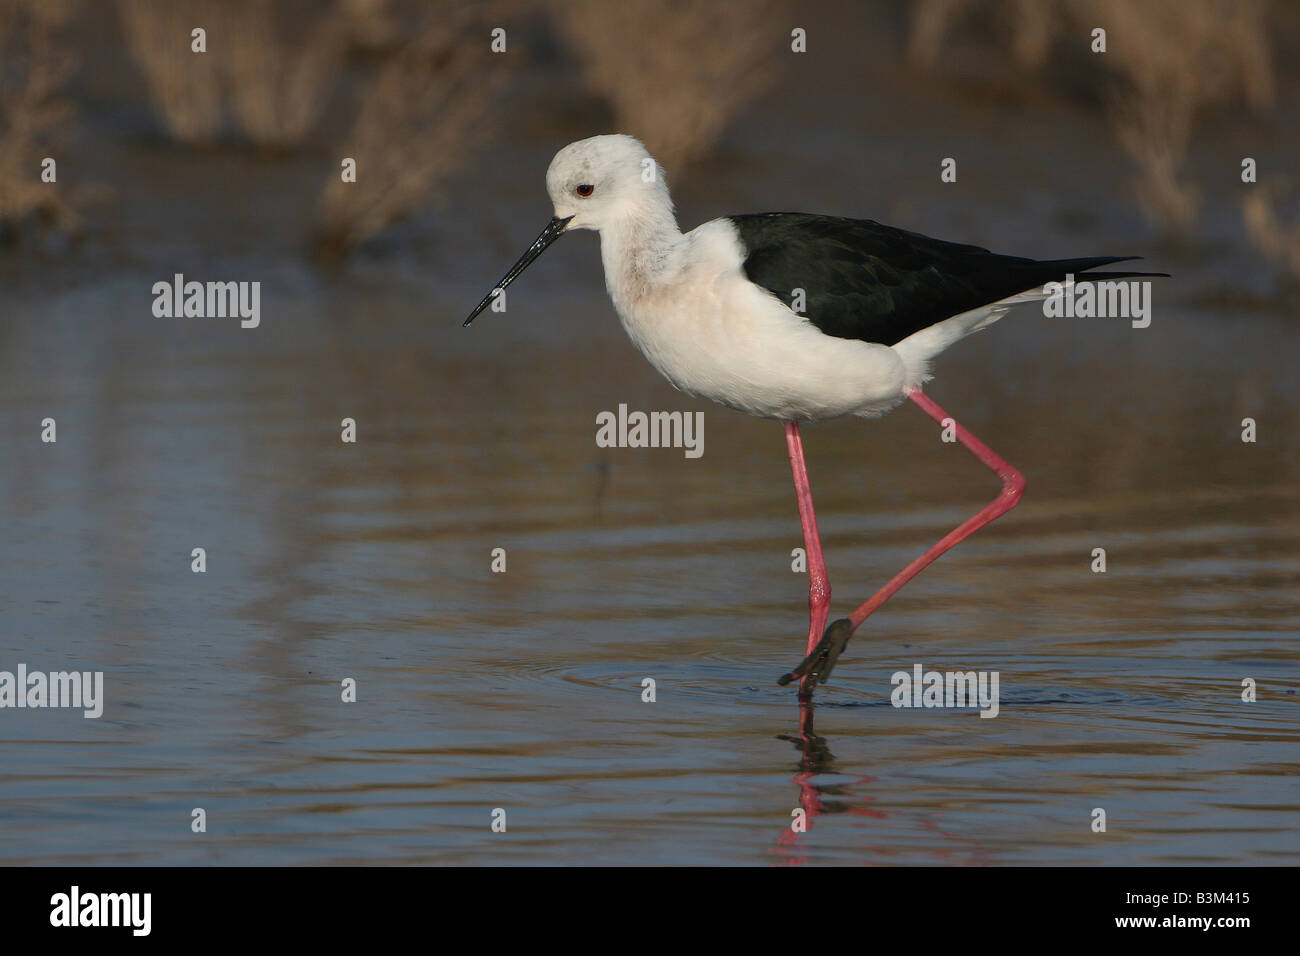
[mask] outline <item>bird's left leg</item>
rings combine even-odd
[[[821,641],[829,611],[831,592],[814,511],[812,496],[797,421],[784,422],[788,451],[804,539],[808,569],[810,624],[806,653],[811,654]],[[801,682],[801,693],[805,690]]]
[[[801,678],[801,694],[810,693],[813,686],[827,677],[834,663],[859,625],[899,589],[938,557],[968,536],[1015,506],[1025,487],[1025,480],[1018,471],[958,423],[918,389],[913,389],[906,395],[940,425],[952,428],[958,442],[998,476],[1003,485],[1001,493],[977,514],[968,519],[913,561],[849,617],[833,622],[820,642],[809,650],[807,657],[796,669],[778,680],[782,686],[797,677]]]

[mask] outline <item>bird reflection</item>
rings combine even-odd
[[[958,835],[947,832],[934,820],[925,815],[906,812],[889,812],[870,806],[875,798],[860,791],[860,787],[876,783],[877,777],[860,776],[850,781],[832,784],[814,782],[820,777],[837,773],[836,760],[826,740],[814,731],[814,705],[812,699],[802,697],[799,701],[799,733],[777,735],[777,739],[793,743],[799,754],[798,771],[792,779],[798,790],[798,809],[792,811],[790,824],[786,826],[771,852],[780,857],[783,865],[800,865],[813,861],[802,840],[823,815],[842,814],[878,821],[893,818],[892,828],[918,827],[923,832],[940,835],[958,845],[928,850],[936,862],[961,862],[978,865],[992,862],[983,848]],[[888,840],[866,842],[860,846],[863,865],[899,854],[899,847]],[[916,852],[919,848],[913,844],[909,852]],[[827,798],[834,798],[828,805]]]

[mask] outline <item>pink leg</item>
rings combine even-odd
[[[821,640],[829,611],[831,592],[820,541],[799,430],[796,422],[784,422],[789,456],[796,493],[807,558],[809,583],[810,627],[806,653],[811,653]]]
[[[943,425],[946,420],[951,422],[957,440],[1000,478],[1003,484],[1001,493],[978,513],[964,522],[912,562],[870,599],[853,612],[849,619],[854,629],[906,583],[941,555],[974,532],[1008,511],[1017,503],[1025,487],[1025,479],[1018,471],[948,415],[934,402],[917,389],[910,392],[907,396],[937,422]]]
[[[908,397],[937,422],[943,425],[946,420],[951,422],[957,440],[1002,480],[1003,488],[997,498],[975,515],[964,522],[907,566],[848,618],[832,623],[820,646],[794,671],[782,679],[783,683],[795,676],[801,676],[801,693],[810,681],[823,680],[856,628],[905,584],[941,555],[977,530],[1014,507],[1025,488],[1025,480],[1019,472],[949,416],[934,402],[917,389],[908,393]]]

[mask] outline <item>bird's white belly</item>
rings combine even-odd
[[[632,340],[656,369],[679,389],[753,415],[785,420],[816,421],[850,414],[877,415],[901,402],[905,376],[903,358],[887,346],[828,336],[737,272],[704,278],[681,277],[671,286],[646,291],[633,302],[614,301],[623,324]]]

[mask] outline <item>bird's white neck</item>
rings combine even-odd
[[[649,294],[678,268],[683,236],[678,226],[670,203],[647,202],[628,206],[621,216],[600,229],[602,259],[608,291],[621,313],[632,303]]]

